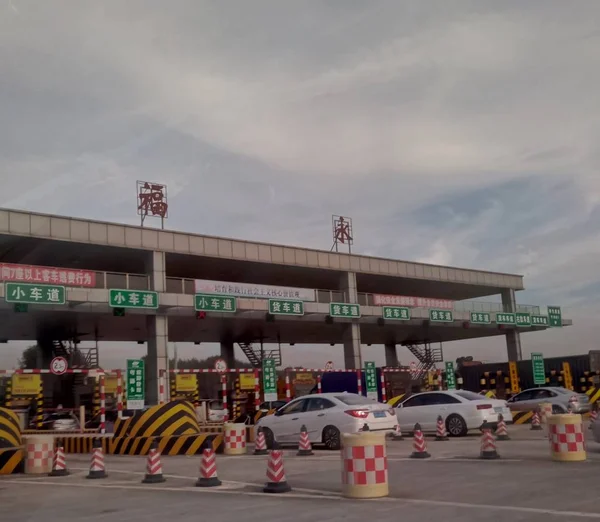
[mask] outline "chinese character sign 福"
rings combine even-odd
[[[142,215],[142,218],[148,215],[164,218],[168,217],[168,212],[167,189],[166,185],[142,181],[137,181],[138,205],[138,215]]]

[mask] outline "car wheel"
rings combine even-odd
[[[268,428],[263,427],[262,430],[265,438],[265,442],[267,447],[267,449],[272,450],[275,439],[273,432]]]
[[[447,418],[446,423],[446,428],[449,435],[453,437],[459,437],[467,435],[468,430],[467,425],[465,421],[461,416],[456,414],[452,414]]]
[[[341,442],[340,431],[334,426],[326,426],[323,431],[322,436],[322,441],[325,446],[328,450],[339,450],[341,447]]]
[[[554,404],[552,406],[552,414],[564,414],[565,412],[565,411],[561,406]]]

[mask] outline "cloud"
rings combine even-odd
[[[527,290],[518,299],[564,304],[577,323],[594,321],[588,310],[600,302],[596,296],[600,192],[597,93],[600,71],[599,4],[581,3],[576,11],[559,0],[539,3],[471,1],[414,3],[396,1],[283,4],[275,1],[234,2],[152,1],[85,3],[14,0],[0,8],[0,114],[0,205],[136,224],[133,194],[136,179],[147,179],[168,184],[171,206],[169,228],[330,249],[330,214],[347,214],[354,218],[355,252],[525,274]],[[583,343],[590,332],[578,326],[565,330]],[[550,347],[558,333],[543,334]]]

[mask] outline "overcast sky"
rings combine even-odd
[[[583,353],[598,347],[596,324],[600,309],[599,240],[600,230],[600,123],[598,106],[600,71],[600,3],[596,1],[529,0],[484,1],[318,0],[113,1],[5,0],[0,7],[0,206],[135,224],[135,180],[146,179],[168,184],[171,229],[329,249],[331,245],[331,213],[353,217],[356,253],[524,274],[527,290],[517,295],[521,304],[560,304],[575,327],[522,336],[524,353],[541,349],[548,354]],[[505,358],[504,339],[446,345],[447,358],[470,354],[487,360]],[[296,346],[288,362],[319,366],[329,357],[342,364],[341,347],[325,358],[321,351]],[[122,364],[123,348],[105,347],[105,366]],[[8,365],[20,348],[1,349],[0,361]],[[381,348],[371,347],[365,356],[383,362]],[[189,355],[199,348],[180,346],[180,354]]]

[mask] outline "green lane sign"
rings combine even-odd
[[[384,319],[399,320],[410,320],[411,317],[410,308],[404,307],[386,306],[382,306],[382,315]]]
[[[534,384],[537,385],[543,385],[546,383],[545,372],[544,359],[542,353],[532,353],[531,356]]]
[[[531,320],[532,326],[546,326],[546,328],[549,324],[548,318],[547,316],[537,315],[532,315]]]
[[[529,327],[532,325],[531,314],[527,313],[520,313],[520,312],[515,314],[516,324],[517,326],[522,327]]]
[[[153,291],[123,290],[125,289],[109,289],[109,306],[116,308],[127,308],[150,309],[158,309],[158,293]]]
[[[455,390],[456,388],[456,382],[454,368],[454,363],[451,361],[445,363],[446,376],[447,388],[449,390]]]
[[[562,312],[560,307],[556,306],[548,306],[547,309],[548,313],[549,325],[551,327],[562,327]]]
[[[277,380],[275,360],[272,358],[265,358],[262,362],[262,369],[264,401],[277,401]]]
[[[372,399],[377,400],[378,396],[377,387],[377,376],[375,362],[371,361],[365,361],[364,366],[367,397]]]
[[[127,378],[126,387],[127,409],[134,410],[144,409],[145,405],[145,367],[143,359],[127,359]]]
[[[491,315],[490,313],[482,312],[470,312],[470,323],[475,324],[491,324]]]
[[[195,310],[198,311],[212,312],[235,313],[237,309],[237,301],[235,296],[207,294],[195,294],[194,301]]]
[[[304,315],[304,302],[302,301],[285,299],[268,299],[268,305],[269,313],[275,315],[281,315],[300,316]]]
[[[429,320],[432,322],[453,322],[453,312],[446,310],[430,309],[429,312]]]
[[[330,317],[354,318],[358,318],[361,316],[360,307],[358,304],[338,303],[330,303]]]
[[[495,320],[496,324],[511,325],[515,325],[516,323],[515,314],[513,313],[496,313],[496,316]]]
[[[5,301],[11,303],[24,303],[33,304],[56,305],[63,305],[66,301],[66,291],[64,286],[37,284],[5,282]]]

